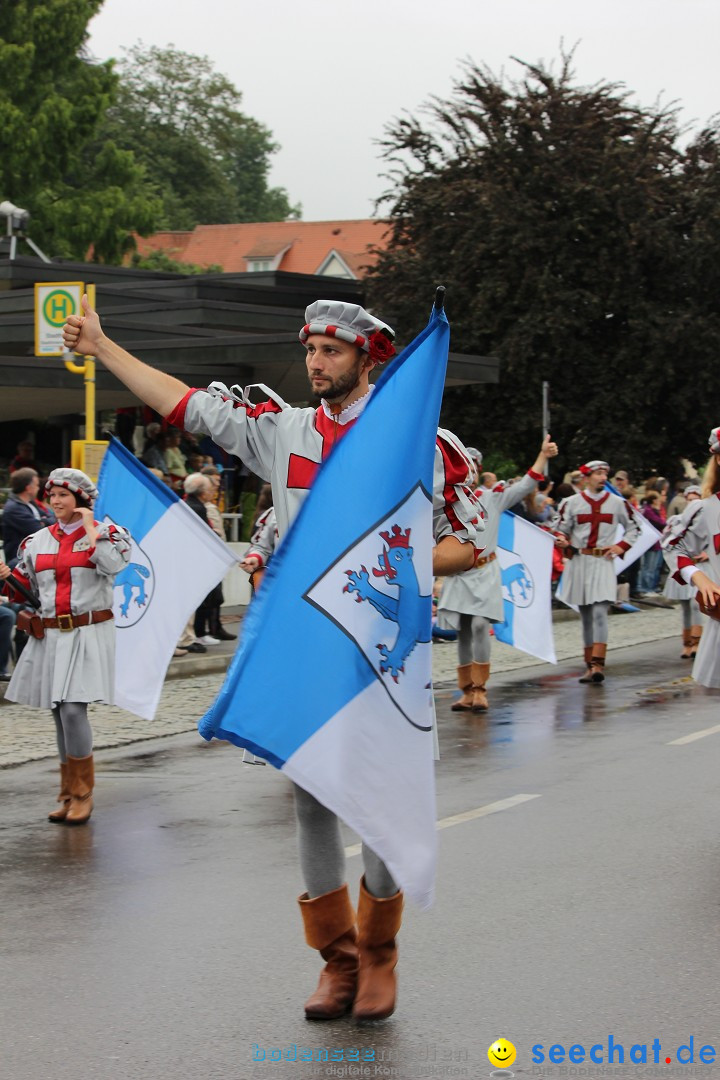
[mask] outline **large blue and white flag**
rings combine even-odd
[[[236,561],[232,553],[210,527],[126,449],[117,439],[112,440],[105,454],[98,479],[99,496],[95,509],[96,519],[125,526],[132,535],[131,561],[114,580],[114,604],[116,636],[115,704],[149,720],[154,717],[169,662],[190,615]]]
[[[505,510],[501,517],[497,546],[497,556],[500,563],[505,620],[493,627],[496,639],[551,663],[557,663],[554,645],[551,602],[552,598],[551,585],[554,538],[552,534]]]
[[[433,754],[433,703],[431,677],[432,501],[435,441],[447,359],[449,327],[443,313],[433,312],[429,326],[384,371],[362,415],[321,467],[295,522],[279,547],[244,624],[242,641],[217,701],[199,725],[201,735],[229,740],[265,758],[344,820],[384,860],[399,885],[423,908],[432,902],[436,856],[436,821]]]

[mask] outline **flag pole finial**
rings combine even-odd
[[[444,311],[444,306],[446,287],[441,285],[436,287],[434,302],[434,308],[437,313]]]

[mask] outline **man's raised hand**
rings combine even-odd
[[[93,356],[97,354],[98,347],[104,336],[97,312],[90,307],[87,294],[82,295],[82,308],[84,313],[82,316],[70,315],[63,328],[63,343],[68,350],[79,354]]]

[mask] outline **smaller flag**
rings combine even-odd
[[[95,509],[96,520],[124,525],[132,535],[131,561],[114,579],[114,607],[116,631],[115,704],[148,720],[154,718],[170,659],[191,614],[236,561],[234,554],[201,518],[127,450],[116,438],[112,440],[105,454],[98,481],[99,496]]]
[[[554,536],[533,524],[505,510],[501,517],[496,553],[501,571],[505,620],[493,627],[497,640],[551,663],[557,663],[554,645],[551,602],[552,598],[551,585]]]
[[[640,528],[640,535],[629,550],[622,557],[616,556],[613,561],[615,571],[618,576],[644,554],[648,550],[661,540],[662,535],[641,512],[633,509]],[[606,482],[605,489],[623,498],[622,494],[610,483]],[[618,544],[622,540],[624,530],[619,525],[615,540]]]

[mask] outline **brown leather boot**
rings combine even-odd
[[[683,641],[683,649],[680,655],[681,658],[686,659],[692,658],[693,636],[692,628],[688,629],[683,629],[683,633],[682,637]]]
[[[695,659],[698,649],[703,630],[702,625],[693,625],[691,628],[691,638],[692,636],[690,657]]]
[[[326,1020],[338,1018],[346,1014],[352,1005],[356,993],[358,966],[357,932],[355,925],[355,915],[349,896],[347,884],[337,889],[312,899],[308,898],[307,893],[298,898],[301,913],[303,920],[306,940],[309,946],[319,951],[326,964],[321,973],[317,989],[304,1005],[306,1017],[313,1020]]]
[[[604,670],[607,647],[606,643],[594,643],[592,647],[591,669],[592,671],[592,682],[598,684],[603,682],[605,678]]]
[[[399,892],[390,898],[382,899],[373,896],[366,890],[364,877],[361,881],[358,909],[358,933],[359,967],[357,992],[353,1009],[353,1018],[357,1020],[379,1020],[390,1016],[395,1008],[397,984],[395,969],[397,962],[397,948],[395,938],[400,928],[403,904],[403,893]]]
[[[584,659],[586,666],[586,670],[582,677],[577,680],[581,683],[587,684],[592,682],[592,658],[593,646],[584,646]]]
[[[473,698],[472,711],[475,712],[487,711],[489,707],[486,691],[486,685],[489,677],[490,669],[490,664],[473,662],[472,667]]]
[[[94,769],[93,754],[81,758],[74,758],[67,755],[68,783],[71,797],[69,806],[64,820],[66,824],[71,825],[85,824],[91,816],[93,805],[92,793],[94,785]]]
[[[458,686],[462,692],[462,697],[451,705],[451,711],[471,711],[473,703],[473,689],[471,672],[472,668],[471,663],[457,667],[458,682]]]
[[[61,804],[56,810],[52,811],[48,814],[48,820],[55,823],[60,823],[64,822],[69,808],[71,797],[68,781],[68,767],[66,763],[60,762],[61,783],[60,792],[57,798],[57,802]]]

